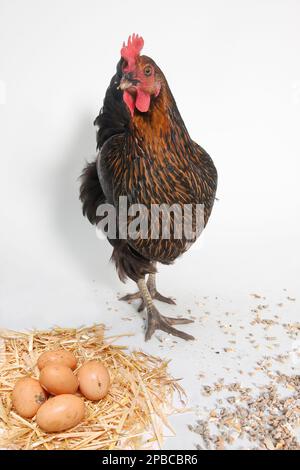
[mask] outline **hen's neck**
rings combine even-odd
[[[157,98],[153,98],[149,111],[146,113],[135,113],[132,120],[132,128],[134,135],[142,140],[146,144],[152,144],[163,139],[168,141],[171,145],[176,140],[175,137],[179,138],[187,144],[192,142],[178,109],[174,98],[167,84],[163,84],[160,93]]]

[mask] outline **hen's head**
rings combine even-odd
[[[128,38],[127,46],[124,42],[121,51],[121,56],[124,60],[122,78],[120,84],[120,89],[123,90],[123,99],[129,109],[132,116],[133,116],[135,108],[141,112],[148,112],[151,102],[151,100],[159,95],[161,88],[161,81],[160,72],[153,60],[146,56],[141,56],[140,53],[144,44],[143,38],[134,34]]]

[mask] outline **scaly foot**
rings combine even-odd
[[[153,333],[157,330],[161,330],[167,333],[181,338],[185,340],[194,340],[195,338],[191,335],[176,329],[172,325],[193,323],[193,320],[185,318],[180,318],[168,317],[161,315],[153,304],[147,311],[147,318],[145,340],[148,341],[152,337]]]
[[[138,292],[132,294],[128,294],[120,298],[118,300],[130,302],[137,299],[142,299],[141,303],[138,309],[138,313],[144,310],[146,306],[145,302],[142,298],[141,294],[138,290]],[[157,291],[156,288],[149,289],[150,294],[153,300],[157,300],[170,304],[176,304],[175,300],[170,297],[168,297],[164,296]]]
[[[141,299],[142,299],[142,300],[139,307],[138,308],[138,312],[139,312],[143,311],[145,307],[145,303],[141,295],[139,291],[137,292],[132,294],[128,294],[118,299],[121,301],[126,301],[129,303],[131,303],[132,300]]]

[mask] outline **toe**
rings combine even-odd
[[[179,318],[171,317],[164,317],[164,318],[170,325],[183,324],[189,324],[194,322],[194,320],[186,318],[178,317]]]
[[[144,301],[145,300],[142,300],[139,307],[138,308],[138,312],[142,312],[146,307],[146,305]]]
[[[146,328],[145,339],[145,341],[149,341],[157,328],[156,329],[156,325],[153,323],[149,323]]]
[[[141,297],[141,296],[140,292],[135,292],[137,293],[129,294],[128,294],[118,299],[121,301],[130,301],[138,299],[142,298]]]
[[[169,303],[167,304],[172,304],[176,305],[176,302],[171,297],[167,297],[162,295],[158,292],[155,292],[153,296],[153,298],[162,302]]]
[[[179,337],[185,340],[195,340],[195,338],[193,336],[186,333],[182,331],[178,330],[167,324],[162,324],[161,327],[161,329],[167,333],[177,337]]]

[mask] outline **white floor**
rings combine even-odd
[[[9,253],[10,262],[6,264],[6,276],[1,278],[1,326],[14,329],[46,328],[55,325],[74,326],[104,322],[109,329],[108,334],[135,333],[132,337],[124,337],[120,342],[132,348],[136,348],[171,359],[170,370],[175,377],[181,378],[193,411],[172,417],[172,422],[177,434],[174,438],[166,433],[165,448],[189,449],[201,443],[200,437],[187,430],[187,424],[194,424],[197,418],[205,416],[207,408],[213,405],[215,397],[206,398],[202,394],[202,386],[211,384],[221,377],[230,382],[237,380],[245,385],[253,386],[257,378],[247,375],[256,365],[257,360],[267,354],[290,353],[300,345],[288,337],[284,328],[280,325],[272,326],[266,333],[260,325],[250,325],[256,314],[250,310],[261,304],[269,306],[262,311],[262,318],[274,318],[278,314],[280,324],[299,320],[299,302],[290,299],[299,298],[299,266],[287,247],[287,253],[276,254],[265,244],[265,258],[255,258],[255,244],[252,252],[245,251],[242,243],[232,248],[230,236],[222,238],[222,244],[218,242],[216,235],[210,237],[209,228],[197,247],[186,255],[173,266],[160,268],[158,287],[163,294],[176,296],[177,306],[157,303],[162,313],[188,315],[195,317],[195,324],[183,326],[186,331],[196,336],[196,341],[188,343],[160,333],[149,342],[144,343],[142,315],[136,312],[137,303],[129,305],[116,299],[119,295],[136,290],[133,284],[124,285],[119,282],[113,266],[109,262],[110,248],[106,241],[97,240],[92,228],[83,222],[86,238],[91,243],[82,246],[81,251],[72,250],[74,245],[65,250],[65,262],[61,259],[52,260],[53,266],[37,270],[37,263],[30,263],[30,253],[22,252],[22,257],[27,256],[29,262],[17,265],[17,257],[11,258]],[[295,355],[291,354],[291,366],[299,372],[299,363],[295,362]],[[277,346],[267,340],[266,336],[276,337]],[[253,292],[267,298],[263,299],[252,297]],[[253,334],[256,343],[250,342],[249,332]],[[257,244],[264,242],[263,235]],[[236,441],[235,448],[242,444]]]

